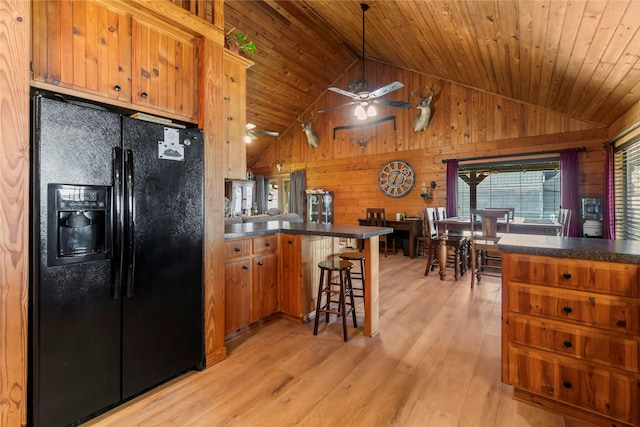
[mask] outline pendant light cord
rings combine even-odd
[[[361,2],[362,16],[362,84],[364,85],[366,80],[365,79],[365,13],[369,8],[368,4],[362,3]]]

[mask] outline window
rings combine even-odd
[[[468,216],[471,209],[498,208],[515,208],[515,216],[532,219],[553,218],[557,216],[560,204],[560,164],[559,159],[539,159],[516,163],[502,162],[466,165],[460,165],[458,172],[458,216]]]
[[[616,239],[636,240],[640,240],[640,137],[637,137],[615,149],[614,164],[615,220]]]
[[[275,208],[278,209],[283,213],[289,213],[290,179],[279,177],[281,178],[270,179],[269,181],[267,199],[267,209]]]

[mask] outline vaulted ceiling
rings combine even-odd
[[[579,0],[435,0],[368,0],[369,9],[365,15],[366,41],[365,50],[366,58],[553,110],[569,116],[607,127],[640,99],[640,0],[589,1]],[[295,124],[298,116],[312,111],[314,102],[347,71],[360,63],[362,52],[362,9],[358,0],[276,0],[254,1],[225,0],[225,31],[234,29],[247,35],[257,46],[257,51],[251,59],[255,64],[247,71],[247,120],[261,129],[283,133]],[[248,164],[252,165],[275,139],[266,135],[248,146]]]

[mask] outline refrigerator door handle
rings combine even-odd
[[[124,219],[122,191],[122,169],[123,165],[122,150],[120,147],[114,147],[112,153],[112,169],[113,173],[112,188],[113,193],[112,204],[112,213],[113,251],[112,276],[112,289],[111,291],[113,299],[119,299],[121,294],[122,287],[123,265],[124,252],[123,249],[124,225]]]
[[[125,177],[126,183],[125,187],[126,223],[125,231],[127,248],[125,294],[126,297],[133,297],[135,264],[135,244],[134,233],[135,229],[134,218],[134,175],[133,154],[132,150],[126,150],[125,159]]]

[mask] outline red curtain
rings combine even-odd
[[[578,188],[578,152],[574,149],[562,150],[560,153],[561,192],[561,208],[569,209],[571,213],[568,236],[573,237],[577,237],[582,235],[580,228]]]
[[[458,212],[457,200],[458,196],[458,159],[447,159],[446,182],[446,209],[448,217],[458,217]]]

